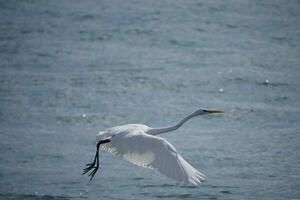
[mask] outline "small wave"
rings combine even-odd
[[[195,30],[202,33],[203,32],[204,32],[206,31],[202,28],[195,28]]]
[[[40,52],[36,52],[36,55],[40,57],[48,57],[52,58],[55,57],[47,53]],[[48,69],[50,66],[47,66]]]
[[[64,115],[66,116],[60,115],[62,116],[57,116],[55,117],[55,121],[59,124],[84,124],[88,123],[88,124],[96,122],[100,120],[102,120],[104,119],[96,115],[89,115],[84,117],[81,115],[74,115],[72,116],[68,115]]]
[[[34,63],[30,64],[22,63],[18,63],[10,66],[13,68],[23,70],[31,70],[44,69],[48,69],[51,67],[47,64],[43,63]]]
[[[135,180],[143,180],[145,178],[141,177],[135,177],[131,179]]]
[[[226,26],[231,29],[235,29],[239,27],[237,25],[227,24]]]
[[[282,42],[288,41],[288,38],[286,37],[271,37],[271,39],[275,41]]]
[[[180,188],[197,188],[197,186],[193,185],[184,185],[180,186]]]
[[[137,29],[133,29],[127,30],[126,29],[125,34],[138,35],[153,35],[155,32],[153,30],[147,29],[139,29],[135,28]]]
[[[161,186],[157,185],[148,184],[146,185],[140,185],[137,187],[144,188],[148,188],[159,187]]]
[[[287,83],[277,81],[267,80],[269,79],[258,81],[252,80],[247,78],[237,77],[234,78],[229,80],[237,83],[252,84],[253,84],[261,86],[266,86],[281,87],[285,87],[290,85]]]
[[[222,192],[220,193],[227,194],[232,194],[232,192],[228,190],[224,190],[219,192]]]
[[[193,196],[190,194],[184,193],[186,194],[173,194],[163,195],[165,194],[160,195],[156,195],[156,197],[161,198],[173,198],[171,199],[176,198],[183,199],[190,198]]]
[[[81,22],[83,21],[94,20],[102,18],[99,16],[89,14],[85,14],[83,15],[75,16],[72,18],[76,21],[80,21]]]
[[[66,200],[71,198],[64,196],[43,195],[29,194],[28,194],[0,194],[0,199],[20,200]]]
[[[145,188],[154,188],[156,187],[161,188],[172,187],[175,185],[171,184],[162,184],[158,185],[152,184],[148,184],[146,185],[141,185],[138,187]]]
[[[195,46],[195,43],[191,41],[187,41],[179,40],[172,39],[168,41],[170,42],[169,43],[172,45],[184,47],[191,47]]]
[[[225,189],[220,192],[225,191],[229,191],[226,189],[230,188],[232,189],[235,188],[240,188],[236,186],[230,186],[222,185],[224,186],[220,185],[216,185],[206,184],[202,186],[205,187],[212,188],[216,188]]]
[[[268,86],[266,85],[270,86],[277,87],[285,86],[289,86],[289,84],[280,82],[273,82],[268,80],[264,80],[266,81],[256,82],[257,85],[263,85]]]

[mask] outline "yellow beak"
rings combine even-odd
[[[223,110],[213,109],[203,109],[203,111],[210,113],[224,113],[224,111]]]

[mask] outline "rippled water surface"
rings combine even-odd
[[[300,4],[297,0],[285,1],[236,0],[222,1],[197,0],[127,1],[1,1],[0,8],[0,199],[210,199],[300,199],[300,88]],[[81,175],[84,165],[92,160],[95,149],[95,135],[99,131],[112,126],[129,123],[144,123],[150,126],[164,126],[173,124],[198,107],[218,108],[226,110],[224,114],[201,116],[190,121],[177,131],[163,135],[176,147],[179,153],[195,167],[207,175],[207,181],[197,187],[167,179],[154,171],[137,167],[108,153],[101,153],[101,170],[90,184],[88,177]]]

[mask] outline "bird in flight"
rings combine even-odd
[[[93,162],[86,165],[86,167],[83,172],[84,175],[89,172],[90,180],[91,182],[99,167],[99,149],[112,153],[136,165],[146,168],[155,169],[170,178],[175,180],[189,182],[196,185],[205,179],[205,175],[197,170],[179,155],[174,146],[165,139],[156,135],[176,130],[188,120],[196,116],[212,113],[222,113],[222,110],[210,109],[198,109],[181,120],[180,122],[173,126],[164,128],[152,128],[142,124],[130,124],[109,128],[103,131],[100,131],[96,138],[97,143],[96,148],[96,153]]]

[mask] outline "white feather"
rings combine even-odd
[[[132,163],[142,167],[155,169],[170,178],[180,181],[189,182],[196,185],[205,179],[205,175],[198,171],[193,167],[179,155],[174,147],[166,139],[145,133],[150,128],[144,125],[134,124],[129,124],[127,125],[114,127],[98,134],[97,140],[110,139],[111,142],[101,145],[101,149],[119,156]]]

